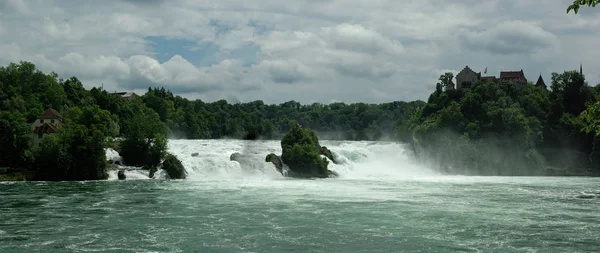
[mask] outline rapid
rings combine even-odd
[[[284,178],[264,158],[269,153],[282,153],[278,141],[202,140],[170,140],[168,150],[178,156],[188,171],[188,180],[164,180],[164,172],[151,180],[143,171],[126,170],[127,180],[118,181],[115,173],[105,182],[20,182],[0,183],[0,252],[342,252],[596,252],[600,245],[600,198],[577,198],[582,194],[595,195],[600,188],[597,179],[580,177],[486,177],[444,176],[414,161],[410,150],[403,144],[388,142],[321,141],[321,145],[327,146],[343,164],[330,164],[330,168],[339,174],[340,178],[307,180]],[[230,161],[230,155],[237,152],[246,156],[243,162]],[[118,159],[118,154],[111,154],[113,159]]]

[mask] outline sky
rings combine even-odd
[[[535,82],[540,74],[549,85],[551,73],[579,69],[580,63],[589,85],[600,83],[600,71],[597,60],[600,54],[600,8],[582,8],[578,14],[565,12],[572,0],[527,1],[519,0],[295,0],[291,1],[271,0],[114,0],[92,1],[66,0],[1,0],[0,5],[0,65],[5,66],[11,62],[29,61],[45,72],[56,72],[61,78],[78,77],[86,88],[103,86],[107,91],[134,91],[142,94],[150,87],[163,87],[182,97],[212,101],[223,99],[233,102],[263,101],[270,104],[293,100],[303,103],[359,102],[376,103],[399,101],[425,100],[433,90],[439,76],[445,72],[457,73],[467,65],[476,71],[488,70],[487,75],[499,76],[500,71],[523,70],[528,80]]]

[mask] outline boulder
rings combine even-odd
[[[156,166],[153,166],[147,169],[147,170],[151,171],[148,173],[148,177],[150,178],[154,178],[154,174],[158,171],[158,167],[157,169]]]
[[[331,150],[329,150],[326,146],[322,146],[320,149],[320,154],[326,157],[331,160],[334,164],[340,164],[340,162],[335,159],[333,154]]]
[[[158,171],[157,167],[155,166],[145,166],[141,168],[144,170],[148,170],[149,172],[149,178],[153,178],[155,173]]]
[[[118,173],[118,179],[121,180],[125,180],[126,178],[126,176],[124,170],[119,170]]]
[[[171,154],[167,154],[162,164],[162,169],[166,171],[170,179],[186,179],[187,175],[187,170],[186,172],[185,168],[181,162],[175,155]]]
[[[267,154],[265,161],[266,162],[272,162],[278,172],[283,173],[283,163],[280,157],[272,153],[268,155]]]
[[[230,156],[230,161],[235,161],[240,162],[240,161],[243,157],[240,153],[236,152],[234,154],[233,152]]]
[[[339,174],[337,172],[329,170],[329,177],[335,178],[339,177]]]

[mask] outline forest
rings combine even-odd
[[[231,104],[224,100],[209,103],[201,100],[191,100],[178,96],[163,88],[149,87],[146,93],[132,99],[126,99],[97,87],[86,89],[80,80],[74,77],[63,80],[55,73],[42,73],[32,62],[18,62],[0,68],[0,169],[0,174],[23,171],[33,171],[43,179],[54,180],[72,180],[103,179],[107,177],[105,162],[104,148],[111,147],[118,149],[127,165],[146,166],[150,169],[167,156],[166,149],[167,139],[217,139],[226,138],[254,140],[259,139],[279,139],[296,124],[313,129],[322,139],[355,140],[410,140],[409,121],[426,103],[422,101],[369,104],[362,103],[350,104],[340,103],[303,105],[295,101],[290,101],[277,105],[268,105],[260,101]],[[65,123],[56,134],[45,135],[38,148],[31,144],[32,134],[31,125],[48,107],[56,110],[65,118]],[[115,139],[123,140],[116,144]]]
[[[412,144],[416,154],[424,161],[446,173],[453,174],[482,175],[591,175],[598,174],[600,161],[600,141],[598,137],[600,118],[600,86],[588,86],[583,74],[575,70],[561,73],[552,73],[550,90],[534,86],[531,82],[522,87],[512,84],[500,84],[489,81],[476,83],[471,89],[457,90],[447,88],[453,73],[446,73],[440,77],[435,90],[430,96],[425,106],[409,125],[414,134]]]
[[[588,86],[583,74],[576,71],[552,73],[550,90],[537,87],[530,83],[522,87],[516,85],[481,82],[475,84],[469,89],[449,89],[448,84],[453,77],[451,73],[441,75],[435,89],[426,101],[396,102],[377,104],[356,103],[306,104],[290,101],[277,105],[269,105],[259,101],[231,104],[224,100],[213,102],[186,99],[163,88],[149,87],[146,93],[130,100],[96,87],[88,89],[75,77],[63,80],[55,73],[43,73],[31,62],[19,62],[0,68],[0,174],[7,175],[18,172],[34,173],[42,180],[73,180],[104,179],[108,176],[104,148],[110,147],[118,149],[127,165],[142,166],[151,171],[166,157],[174,157],[166,152],[167,139],[277,139],[298,124],[314,130],[320,139],[339,140],[376,140],[396,141],[410,144],[417,158],[444,173],[474,175],[596,175],[600,170],[600,86]],[[48,108],[53,108],[62,114],[65,123],[56,134],[46,134],[38,146],[33,146],[31,123]]]

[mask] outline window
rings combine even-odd
[[[462,88],[471,88],[472,84],[470,81],[463,81],[461,85]]]
[[[43,133],[38,133],[38,138],[42,139],[41,138],[43,137]]]
[[[44,122],[44,120],[42,119],[40,119],[40,123],[43,124]]]
[[[51,119],[51,123],[54,124],[55,123],[54,119]]]

